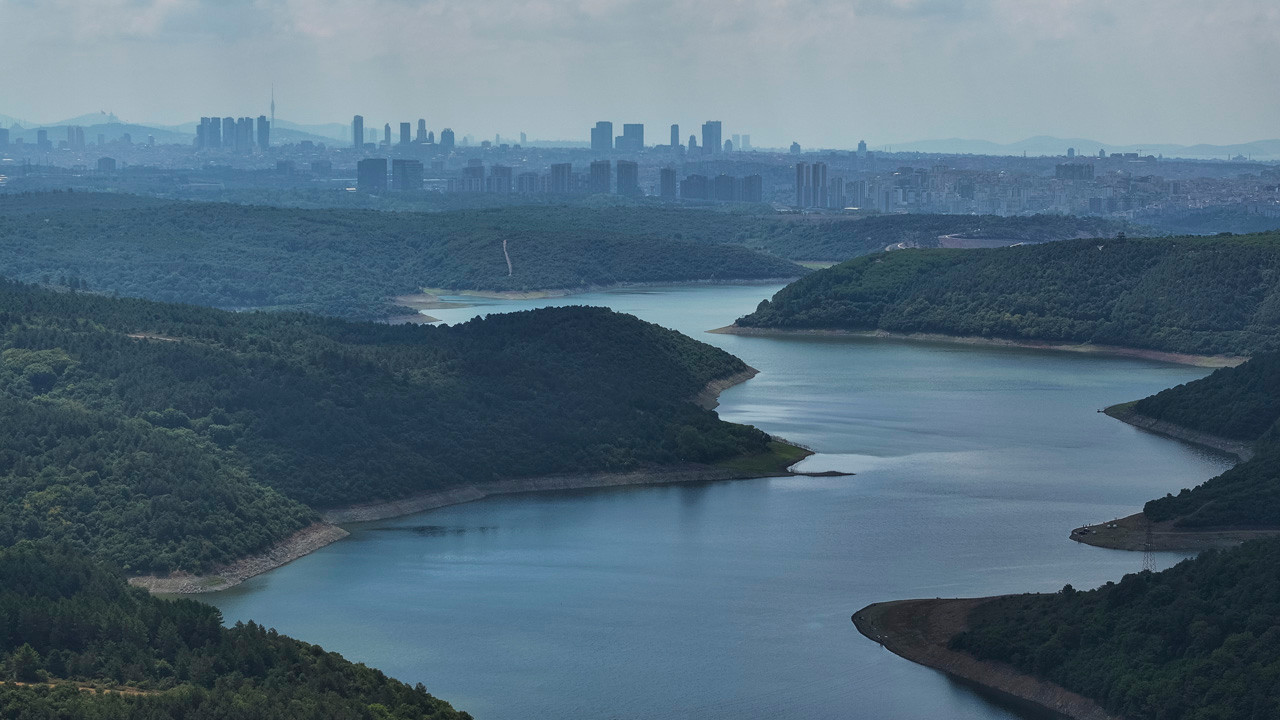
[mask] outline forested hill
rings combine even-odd
[[[0,196],[0,274],[28,282],[217,307],[293,309],[359,319],[381,318],[392,312],[387,299],[426,287],[458,290],[517,291],[572,289],[621,283],[792,278],[808,272],[787,260],[839,261],[900,244],[936,248],[940,235],[959,234],[1036,242],[1137,230],[1133,227],[1106,220],[1060,216],[1021,217],[905,215],[860,218],[771,215],[644,205],[543,205],[428,213],[340,209],[274,208],[215,203],[174,202],[126,195],[53,192]]]
[[[875,330],[1114,345],[1184,353],[1248,355],[1280,347],[1280,232],[1253,235],[1192,238],[1078,240],[987,250],[903,250],[859,258],[812,274],[789,285],[736,325],[757,328]]]
[[[188,202],[121,204],[112,197],[75,193],[53,193],[27,196],[0,195],[0,274],[23,281],[215,307],[291,309],[352,318],[377,318],[389,314],[388,299],[427,287],[461,290],[520,291],[579,288],[620,283],[796,278],[808,271],[788,261],[736,245],[699,242],[657,234],[641,224],[600,226],[594,222],[565,222],[558,215],[498,210],[430,214],[345,210],[306,210]]]
[[[421,684],[413,688],[380,672],[252,623],[223,628],[218,609],[189,600],[160,600],[127,585],[122,577],[81,557],[27,543],[0,552],[0,681],[0,701],[0,718],[92,718],[100,720],[162,720],[315,718],[463,720],[471,716],[428,694]]]
[[[982,658],[1006,663],[1098,701],[1103,707],[1132,720],[1261,720],[1280,717],[1280,539],[1252,542],[1228,551],[1211,551],[1163,572],[1126,575],[1120,582],[1082,593],[1067,587],[1058,594],[1005,596],[979,606],[970,617],[970,629],[952,639],[952,647]]]
[[[1253,443],[1254,457],[1195,487],[1145,503],[1144,514],[1153,522],[1169,522],[1177,528],[1185,530],[1228,527],[1280,527],[1280,353],[1258,354],[1238,367],[1219,370],[1205,378],[1172,388],[1134,403],[1131,410],[1139,415],[1225,438]]]
[[[710,381],[743,372],[745,364],[721,350],[652,324],[601,308],[570,307],[494,315],[448,328],[358,323],[294,313],[234,313],[198,307],[48,291],[3,280],[0,293],[0,546],[41,538],[65,542],[133,571],[205,570],[278,541],[315,520],[314,509],[392,498],[469,483],[582,471],[624,470],[684,462],[712,462],[765,449],[768,437],[751,427],[729,424],[689,401]]]
[[[1141,415],[1221,437],[1248,442],[1257,441],[1280,417],[1280,353],[1263,353],[1236,367],[1219,369],[1206,377],[1168,389],[1134,403],[1131,409]]]

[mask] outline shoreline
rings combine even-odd
[[[456,487],[424,493],[392,501],[354,505],[321,512],[322,519],[262,552],[241,558],[206,575],[174,573],[166,577],[143,575],[129,578],[130,585],[147,588],[153,594],[193,594],[225,590],[253,577],[275,569],[348,536],[349,532],[339,527],[339,523],[372,521],[407,515],[447,506],[470,502],[494,495],[580,489],[707,482],[786,476],[828,476],[833,473],[792,472],[788,469],[765,472],[735,469],[723,466],[688,463],[624,472],[595,472],[511,479]],[[748,366],[746,370],[708,383],[691,401],[714,409],[720,393],[755,376],[759,372]],[[804,453],[793,464],[814,452],[794,445]]]
[[[1177,528],[1171,520],[1151,524],[1151,550],[1156,551],[1201,551],[1211,549],[1225,549],[1237,546],[1247,541],[1280,535],[1280,528],[1216,527],[1189,530]],[[1069,538],[1082,544],[1107,549],[1143,552],[1146,548],[1147,526],[1148,522],[1142,511],[1125,517],[1072,529]]]
[[[1158,420],[1140,414],[1132,409],[1136,401],[1111,406],[1103,409],[1103,413],[1119,421],[1148,432],[1206,448],[1237,457],[1242,462],[1250,460],[1254,455],[1252,443],[1225,438],[1187,428],[1173,423]]]
[[[166,577],[147,575],[130,577],[128,581],[131,586],[143,587],[153,594],[193,594],[220,591],[234,586],[252,577],[277,568],[348,536],[349,532],[333,524],[322,522],[316,522],[262,552],[240,558],[208,575],[192,575],[185,573],[173,573]]]
[[[1055,684],[1021,672],[1005,664],[978,659],[966,653],[952,650],[947,646],[950,638],[968,628],[968,618],[973,609],[1000,596],[978,598],[901,600],[871,604],[855,613],[851,619],[859,632],[900,657],[975,685],[1017,704],[1034,706],[1076,720],[1123,720],[1108,713],[1094,701]]]
[[[1136,358],[1168,363],[1209,368],[1234,367],[1246,361],[1248,357],[1220,355],[1197,355],[1119,346],[1047,341],[1029,341],[973,336],[957,336],[935,333],[906,333],[876,330],[753,328],[731,325],[707,331],[711,333],[766,337],[808,336],[821,337],[854,337],[940,344],[985,346],[1082,353]]]
[[[1151,551],[1198,551],[1233,547],[1245,541],[1280,535],[1280,528],[1237,527],[1233,526],[1186,529],[1176,527],[1174,519],[1151,524]],[[1254,454],[1252,444],[1220,437],[1142,415],[1133,410],[1134,401],[1111,406],[1102,410],[1106,415],[1144,431],[1234,456],[1241,462],[1250,460]],[[1143,511],[1128,516],[1072,529],[1069,536],[1073,541],[1100,548],[1131,551],[1144,551],[1147,547],[1147,520]]]
[[[483,299],[506,300],[529,300],[566,297],[589,293],[623,289],[677,286],[713,286],[734,285],[741,286],[770,285],[790,283],[803,275],[785,277],[749,279],[718,279],[712,278],[702,279],[622,282],[603,285],[588,285],[571,288],[552,288],[528,291],[473,290],[457,290],[437,288],[422,288],[419,294],[402,296],[392,299],[398,303],[400,298],[410,298],[426,296],[437,298],[436,302],[453,307],[464,307],[468,304],[438,300],[439,296],[472,297]]]
[[[323,512],[322,517],[326,523],[339,524],[374,521],[404,516],[452,505],[467,503],[493,496],[555,491],[636,486],[652,486],[725,481],[803,474],[786,471],[763,473],[736,470],[719,466],[688,463],[675,466],[666,466],[623,472],[602,472],[556,475],[502,480],[429,492],[391,501],[355,505]]]

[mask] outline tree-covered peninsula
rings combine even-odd
[[[768,453],[769,437],[754,428],[724,422],[691,401],[707,384],[750,371],[740,360],[718,349],[647,322],[600,308],[570,307],[497,315],[449,327],[358,323],[299,313],[235,313],[200,307],[45,290],[5,280],[0,291],[0,547],[31,539],[62,543],[134,572],[205,571],[278,542],[317,520],[317,510],[515,478],[713,463]]]
[[[985,250],[902,250],[858,258],[796,280],[735,324],[749,329],[883,331],[903,333],[930,333],[1020,341],[1109,345],[1179,353],[1247,355],[1280,348],[1280,233],[1241,236],[1078,240]]]
[[[1058,594],[1000,596],[978,606],[968,618],[968,629],[952,638],[950,647],[985,660],[999,661],[1095,700],[1106,709],[1131,720],[1261,720],[1280,716],[1280,539],[1254,541],[1233,550],[1211,551],[1160,573],[1141,572],[1084,593],[1067,586]]]
[[[1142,516],[1162,529],[1181,531],[1200,531],[1225,529],[1280,530],[1280,353],[1261,353],[1238,367],[1220,369],[1205,378],[1171,388],[1144,399],[1108,409],[1108,413],[1134,424],[1177,434],[1180,428],[1204,434],[1209,442],[1221,438],[1244,446],[1246,460],[1200,485],[1145,503]],[[1106,537],[1086,541],[1104,545]]]
[[[376,670],[250,622],[225,628],[218,609],[189,600],[162,600],[127,585],[117,571],[47,544],[24,543],[0,551],[0,718],[94,718],[104,720],[168,720],[312,718],[462,720],[471,716],[432,696],[421,685],[409,686]]]

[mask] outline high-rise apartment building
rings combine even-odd
[[[755,174],[741,178],[740,186],[739,201],[758,203],[763,202],[763,180],[760,174]]]
[[[589,185],[588,189],[590,194],[606,194],[610,193],[611,187],[611,164],[609,160],[600,160],[591,162],[589,174]]]
[[[573,190],[572,185],[572,165],[569,163],[558,163],[550,165],[550,192],[557,194],[568,194]]]
[[[260,150],[265,151],[270,147],[270,123],[268,119],[264,114],[257,117],[257,144]]]
[[[797,162],[795,169],[795,207],[806,207],[810,205],[811,192],[809,188],[809,171],[807,163],[801,162]]]
[[[222,148],[229,150],[234,150],[236,139],[236,119],[228,116],[221,119],[221,132]]]
[[[617,194],[627,196],[637,196],[641,195],[641,191],[639,183],[638,163],[624,160],[619,160],[616,167],[617,175],[617,184],[616,186]]]
[[[679,124],[672,124],[670,127],[670,145],[673,150],[680,146]]]
[[[353,144],[354,148],[359,149],[363,148],[365,140],[364,119],[362,115],[354,115],[352,126]]]
[[[662,168],[659,173],[659,196],[665,200],[675,200],[677,196],[677,174],[675,168]]]
[[[723,145],[721,135],[722,129],[720,121],[706,121],[702,127],[702,145],[704,154],[715,154],[721,152]]]
[[[490,176],[488,182],[487,191],[493,193],[504,194],[511,193],[513,188],[513,169],[509,166],[494,164],[490,170]]]
[[[389,123],[385,123],[384,128],[382,145],[389,148],[392,143],[392,131]]]
[[[826,163],[820,162],[814,162],[811,167],[811,179],[810,183],[811,191],[810,206],[824,208],[828,206],[827,187],[827,167]]]
[[[399,144],[402,146],[406,146],[410,145],[412,141],[411,136],[411,123],[407,122],[401,122],[399,125]]]

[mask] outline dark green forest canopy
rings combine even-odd
[[[764,451],[769,438],[754,428],[727,423],[689,401],[709,382],[747,369],[737,357],[669,330],[604,308],[567,307],[498,315],[448,327],[356,323],[298,313],[231,313],[214,309],[42,290],[6,281],[0,289],[0,545],[45,538],[71,544],[134,571],[205,570],[273,543],[315,520],[313,509],[388,499],[470,483],[562,473],[626,470],[687,462],[704,463]]]
[[[1219,369],[1206,377],[1168,389],[1134,403],[1133,410],[1141,415],[1221,437],[1248,442],[1257,441],[1280,417],[1280,353],[1260,353],[1237,367]]]
[[[1219,527],[1280,527],[1280,353],[1260,353],[1238,367],[1221,369],[1204,378],[1168,389],[1132,404],[1133,411],[1144,416],[1218,436],[1253,444],[1255,456],[1194,488],[1145,503],[1144,514],[1156,522],[1173,521],[1178,528],[1201,529]]]
[[[367,320],[389,314],[388,299],[426,287],[459,290],[516,291],[575,289],[624,283],[795,278],[807,270],[788,261],[739,246],[688,240],[631,217],[598,220],[594,209],[518,208],[425,214],[350,210],[308,210],[219,204],[140,201],[122,209],[114,196],[53,193],[27,196],[0,196],[0,274],[27,282],[59,285],[151,299],[229,308],[293,309]],[[695,222],[705,215],[687,214]]]
[[[1184,353],[1246,355],[1280,348],[1280,232],[1253,235],[1198,238],[1075,240],[989,250],[902,250],[855,259],[799,279],[738,321],[739,326],[760,328],[878,330],[1027,340],[1106,344]]]
[[[1211,551],[1160,573],[1133,574],[1092,591],[1079,593],[1068,586],[1059,594],[1007,596],[978,606],[970,617],[970,629],[952,639],[952,647],[982,658],[1007,663],[1098,701],[1107,709],[1133,720],[1267,720],[1280,716],[1280,539],[1251,542],[1230,551]]]
[[[25,684],[0,684],[0,718],[98,718],[102,720],[182,720],[312,718],[462,720],[471,716],[428,694],[420,684],[413,688],[380,672],[252,623],[224,628],[218,609],[189,600],[160,600],[127,585],[122,577],[82,556],[28,543],[0,551],[0,680]],[[91,685],[131,689],[131,693],[93,693],[80,690]]]
[[[902,242],[935,248],[940,234],[964,234],[1035,242],[1136,230],[1111,221],[1065,216],[1018,217],[917,215],[823,218],[650,205],[533,205],[432,213],[337,209],[306,209],[169,201],[126,195],[58,192],[0,196],[0,273],[26,282],[79,287],[122,295],[227,308],[279,308],[366,319],[386,316],[389,298],[426,287],[459,290],[512,291],[574,289],[623,283],[794,278],[808,272],[787,260],[844,260]],[[505,239],[512,264],[510,276],[501,244]]]

